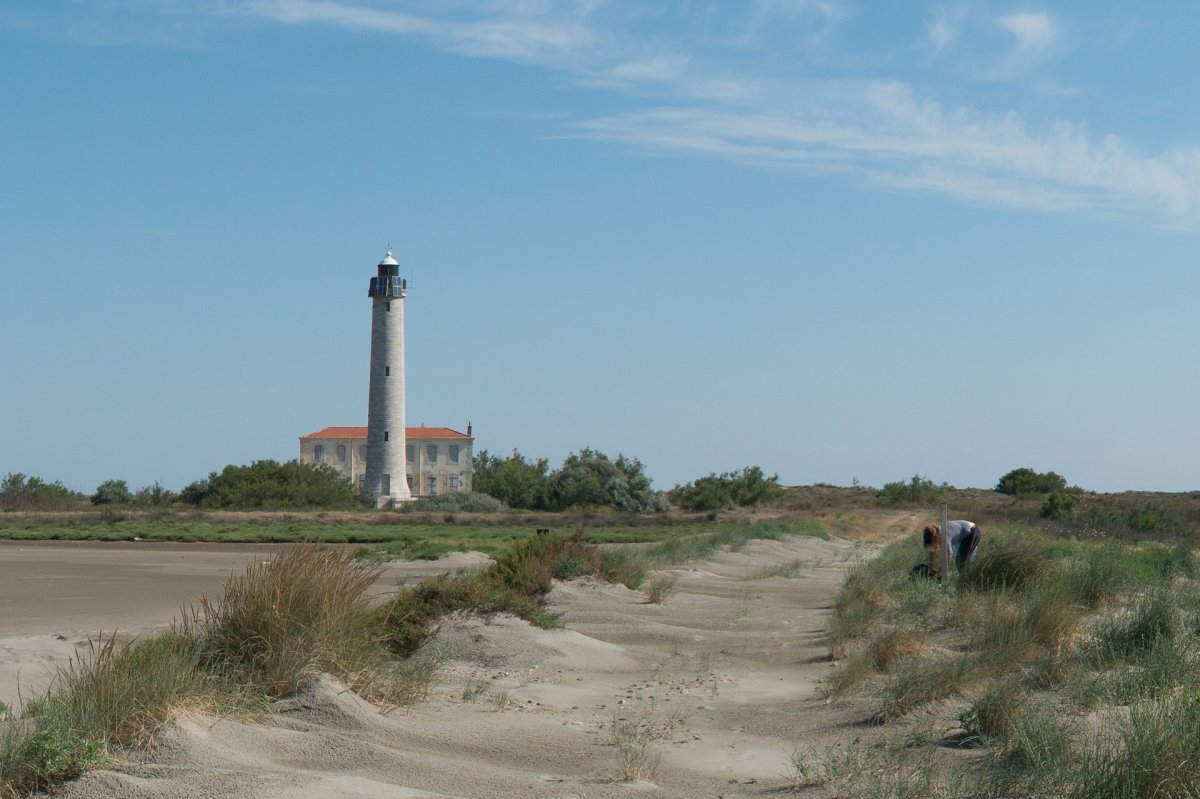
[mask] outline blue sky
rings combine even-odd
[[[87,492],[108,477],[177,488],[226,464],[296,456],[298,436],[330,424],[365,424],[369,330],[367,282],[389,241],[414,285],[407,304],[409,424],[474,426],[477,449],[560,458],[584,446],[640,457],[658,487],[756,463],[787,483],[878,484],[919,474],[961,486],[990,486],[1011,467],[1053,469],[1091,490],[1197,489],[1196,251],[1200,229],[1200,109],[1192,83],[1200,16],[1191,4],[747,0],[743,2],[360,0],[13,0],[0,7],[0,328],[3,332],[0,469],[58,479]]]

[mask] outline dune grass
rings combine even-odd
[[[908,575],[910,567],[924,558],[916,534],[887,548],[874,560],[854,566],[847,575],[828,626],[830,652],[838,662],[825,690],[834,699],[856,688],[874,697],[877,722],[898,724],[917,708],[957,707],[957,734],[993,752],[973,762],[972,796],[1043,795],[1061,797],[1200,797],[1200,593],[1191,580],[1197,573],[1188,547],[1051,540],[1032,530],[1002,527],[985,539],[977,560],[942,584]],[[943,773],[933,795],[962,774]]]

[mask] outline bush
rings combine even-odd
[[[564,461],[562,467],[550,476],[550,510],[563,510],[574,507],[603,506],[634,513],[662,512],[670,509],[667,501],[659,494],[651,489],[651,481],[644,473],[644,466],[635,458],[625,458],[622,454],[612,461],[603,453],[585,447],[577,453],[571,453]]]
[[[1065,489],[1067,485],[1066,479],[1052,471],[1044,473],[1039,473],[1030,468],[1022,467],[1011,471],[1000,478],[995,490],[1000,493],[1015,496],[1030,494],[1036,494],[1049,493]]]
[[[1130,529],[1139,533],[1171,532],[1177,529],[1181,523],[1178,513],[1160,504],[1146,503],[1126,511],[1125,522]]]
[[[555,535],[539,535],[517,542],[484,571],[453,576],[445,574],[421,580],[416,586],[402,590],[390,601],[378,609],[377,614],[391,648],[402,656],[412,653],[427,639],[439,619],[453,612],[468,611],[486,615],[502,612],[511,613],[542,627],[552,627],[558,624],[558,616],[545,611],[544,599],[552,587],[552,580],[581,575],[610,576],[610,560],[595,547],[585,542],[580,532],[570,537]]]
[[[940,501],[949,488],[948,484],[944,483],[939,486],[932,481],[919,475],[914,475],[909,483],[901,481],[886,484],[876,495],[876,500],[880,505],[891,506],[905,504],[932,504]]]
[[[80,504],[85,499],[81,495],[67,488],[60,482],[48,483],[37,477],[28,477],[20,473],[8,473],[0,482],[0,510],[5,511],[28,510],[67,510]]]
[[[1074,518],[1077,501],[1076,496],[1064,490],[1056,490],[1048,496],[1040,511],[1040,516],[1052,520],[1064,521]]]
[[[246,466],[226,466],[220,473],[212,472],[207,479],[191,483],[180,493],[184,501],[207,508],[240,510],[317,509],[353,509],[363,505],[366,498],[362,492],[333,468],[324,464],[302,464],[295,460],[283,463],[272,460],[261,460]]]
[[[760,466],[744,467],[740,472],[731,472],[699,478],[691,483],[677,486],[666,494],[670,502],[686,510],[697,511],[708,511],[739,506],[754,506],[779,497],[784,489],[779,485],[777,473],[766,478]]]
[[[558,470],[549,473],[546,459],[528,461],[516,450],[507,458],[492,456],[484,449],[474,460],[473,486],[475,491],[492,496],[511,508],[534,510],[561,511],[570,508],[596,506],[637,513],[669,511],[669,505],[663,497],[651,489],[651,482],[639,460],[619,455],[614,461],[599,451],[585,448],[576,453],[571,453]]]
[[[421,497],[415,502],[406,504],[401,508],[405,511],[440,512],[487,513],[499,512],[506,509],[504,504],[492,496],[475,492],[454,492],[428,497]]]
[[[475,492],[493,497],[508,507],[529,510],[548,510],[549,492],[548,460],[528,461],[516,449],[506,458],[491,455],[487,450],[483,450],[474,457],[472,484]]]
[[[178,495],[164,488],[157,481],[151,486],[146,486],[138,490],[133,496],[132,500],[135,505],[150,507],[163,507],[170,506],[178,499]]]
[[[133,496],[124,480],[108,480],[101,484],[92,496],[90,500],[93,505],[124,504],[130,504],[133,500]]]

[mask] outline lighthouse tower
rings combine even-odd
[[[377,508],[413,499],[406,479],[404,332],[404,299],[407,293],[407,281],[398,276],[399,266],[390,249],[378,266],[377,276],[370,279],[369,296],[372,302],[371,347],[365,487],[374,495]]]

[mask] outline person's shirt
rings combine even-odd
[[[972,529],[976,526],[973,522],[966,520],[956,520],[947,522],[945,532],[952,557],[957,556],[960,547],[963,541],[969,534]]]

